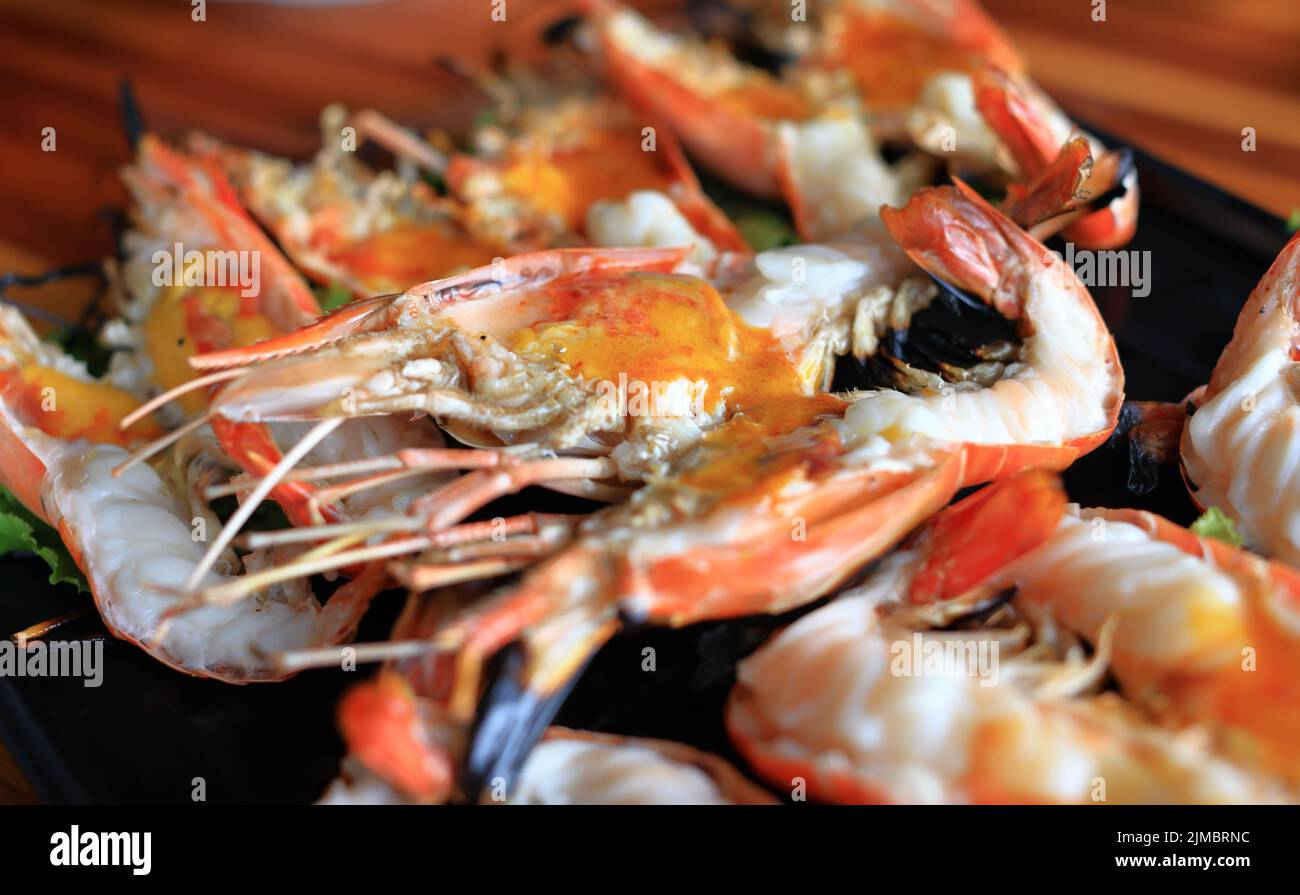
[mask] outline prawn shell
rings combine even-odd
[[[624,49],[614,35],[610,22],[616,12],[609,3],[587,0],[584,4],[596,22],[607,76],[633,104],[649,111],[656,117],[672,123],[682,144],[706,169],[723,174],[740,189],[764,198],[775,199],[782,197],[781,183],[776,173],[777,147],[773,130],[761,119],[742,114],[692,90]]]
[[[1214,538],[1200,537],[1188,529],[1157,514],[1143,510],[1124,508],[1120,509],[1095,509],[1090,511],[1095,515],[1110,521],[1127,523],[1139,528],[1154,539],[1167,543],[1192,556],[1203,559],[1233,575],[1264,582],[1300,610],[1300,571],[1282,563],[1268,560],[1253,553]]]

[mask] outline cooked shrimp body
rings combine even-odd
[[[1117,412],[1122,377],[1113,341],[1083,285],[1052,255],[964,187],[959,190],[937,188],[920,191],[902,211],[886,210],[885,221],[894,237],[920,265],[940,281],[980,296],[1016,325],[1021,341],[1018,355],[989,388],[968,382],[939,388],[938,393],[904,394],[886,390],[863,393],[850,405],[839,428],[842,442],[866,450],[878,449],[881,441],[915,436],[940,443],[1040,445],[1068,444],[1090,433],[1109,431]]]
[[[557,250],[515,257],[471,273],[347,306],[310,327],[254,346],[195,358],[200,367],[236,366],[210,402],[214,419],[224,425],[275,425],[308,420],[319,426],[364,426],[367,418],[409,413],[431,417],[471,448],[405,447],[344,462],[321,461],[290,469],[283,461],[247,482],[250,488],[302,486],[316,478],[362,474],[359,478],[302,496],[314,530],[258,536],[258,543],[297,543],[317,535],[352,539],[342,548],[275,571],[288,577],[434,549],[440,558],[403,572],[409,582],[446,582],[446,575],[503,574],[563,546],[574,521],[527,513],[502,524],[525,539],[503,543],[481,523],[459,523],[497,498],[535,484],[610,502],[626,498],[630,483],[659,477],[732,417],[762,431],[786,432],[842,404],[817,390],[829,379],[836,322],[825,313],[818,289],[879,275],[860,263],[818,278],[811,286],[785,272],[781,295],[792,300],[762,327],[748,325],[708,280],[674,272],[687,252],[677,249]],[[360,494],[370,487],[460,469],[470,472],[409,500],[405,519],[357,518],[331,508],[328,497]],[[472,537],[478,564],[448,560],[445,549],[464,557],[463,537]],[[235,599],[237,587],[205,590],[198,599]],[[219,540],[230,541],[241,518],[228,523]],[[753,276],[770,286],[775,282],[758,269]]]
[[[906,176],[883,161],[869,129],[859,114],[852,95],[784,80],[738,61],[723,48],[713,47],[692,36],[661,31],[639,14],[612,3],[589,3],[605,75],[633,104],[668,124],[695,158],[714,174],[755,195],[787,200],[800,233],[808,241],[824,240],[877,215],[880,206],[904,200]]]
[[[224,171],[236,187],[240,199],[273,234],[297,266],[319,283],[340,285],[359,298],[400,291],[419,283],[483,265],[508,252],[468,226],[463,205],[437,196],[428,184],[390,171],[375,171],[362,164],[352,150],[363,136],[342,107],[331,106],[321,115],[322,147],[313,162],[303,165],[255,151],[229,146],[200,134],[190,139],[193,150]]]
[[[222,172],[203,158],[174,149],[151,135],[143,136],[135,162],[121,172],[134,200],[131,210],[132,227],[123,237],[125,257],[117,296],[120,316],[107,324],[103,341],[113,350],[109,380],[143,399],[187,382],[195,376],[187,358],[206,351],[243,346],[293,330],[314,320],[321,310],[306,285],[237,201]],[[162,410],[163,418],[173,425],[200,412],[206,404],[200,392]]]
[[[1211,754],[1195,736],[1178,737],[1150,723],[1112,694],[1073,697],[1037,692],[1016,676],[1033,663],[1022,657],[999,659],[996,635],[979,631],[924,634],[879,620],[879,593],[847,595],[797,621],[741,663],[727,712],[728,730],[747,761],[774,787],[820,800],[847,802],[940,803],[1237,803],[1282,798],[1277,786]],[[911,659],[912,650],[943,652],[955,659],[934,669]],[[989,676],[980,655],[991,655],[996,677]]]
[[[120,470],[128,455],[123,446],[160,431],[148,418],[123,432],[117,422],[138,405],[130,395],[88,376],[82,366],[35,336],[17,311],[0,307],[0,381],[0,439],[6,463],[0,465],[0,480],[34,513],[56,528],[87,580],[103,620],[113,634],[140,646],[160,661],[191,674],[235,682],[271,680],[285,676],[269,658],[285,650],[323,645],[349,637],[365,605],[383,582],[383,575],[368,574],[349,583],[323,608],[304,580],[258,591],[256,598],[235,606],[206,606],[174,618],[185,580],[206,550],[206,531],[219,523],[198,495],[229,464],[211,442],[195,432],[177,446],[174,463],[136,464]],[[241,560],[225,550],[201,583],[212,587],[238,576]],[[241,565],[250,570],[273,557],[250,554]]]
[[[1300,697],[1295,671],[1300,665],[1297,613],[1300,577],[1291,569],[1216,540],[1204,538],[1147,511],[1066,508],[1061,490],[1041,471],[1000,482],[943,511],[921,529],[910,544],[915,563],[905,572],[900,601],[927,619],[947,608],[992,593],[1013,595],[1013,605],[1039,628],[1082,638],[1098,651],[1128,701],[1167,729],[1196,731],[1216,753],[1294,789],[1296,782],[1296,713],[1287,709]]]
[[[257,597],[242,606],[207,606],[181,614],[186,578],[206,559],[209,570],[197,582],[204,587],[220,587],[292,558],[294,549],[254,552],[241,559],[226,546],[212,547],[205,532],[221,528],[203,493],[246,463],[254,469],[280,460],[274,432],[259,424],[204,425],[207,398],[195,389],[164,411],[171,433],[143,410],[140,400],[193,383],[188,358],[203,351],[239,347],[292,330],[313,319],[319,310],[307,286],[239,205],[221,171],[201,157],[182,153],[146,134],[136,161],[123,175],[136,201],[121,284],[121,317],[107,327],[108,343],[116,350],[107,378],[97,381],[79,364],[36,338],[18,313],[6,309],[0,346],[8,455],[15,461],[4,477],[27,506],[56,526],[83,570],[108,629],[169,664],[191,673],[236,682],[284,678],[270,657],[288,649],[323,645],[350,636],[360,612],[384,579],[379,572],[360,575],[326,611],[303,581],[251,588]],[[312,457],[334,458],[349,450],[441,446],[436,430],[387,419],[350,422],[314,448]],[[400,513],[411,496],[391,487],[343,498],[336,507],[364,518]],[[312,494],[303,482],[271,492],[293,518]],[[247,282],[235,279],[235,270],[259,275]]]
[[[1159,517],[1137,510],[1080,510],[1066,515],[1049,541],[995,578],[995,582],[1017,587],[1016,602],[1042,611],[1062,626],[1096,643],[1107,620],[1115,619],[1111,668],[1126,696],[1174,725],[1196,724],[1211,732],[1216,749],[1295,784],[1300,778],[1298,714],[1293,708],[1300,700],[1300,578],[1291,570],[1216,541],[1203,540]]]
[[[1300,274],[1300,241],[1292,239],[1253,291],[1242,310],[1230,342],[1215,367],[1207,388],[1193,396],[1194,412],[1186,422],[1181,441],[1182,464],[1195,501],[1204,508],[1217,507],[1234,519],[1250,547],[1295,566],[1300,563],[1300,402],[1296,374],[1296,297]]]
[[[1029,78],[1024,61],[1002,31],[975,0],[939,4],[923,0],[842,0],[821,5],[808,25],[786,23],[787,31],[811,31],[788,42],[785,49],[797,58],[796,71],[848,75],[879,134],[890,140],[904,135],[916,146],[965,170],[1001,171],[1012,177],[1012,189],[1026,188],[1044,174],[1070,140],[1083,135],[1097,164],[1078,190],[1081,203],[1088,206],[1035,232],[1041,237],[1064,227],[1067,238],[1090,249],[1112,248],[1131,240],[1136,226],[1138,201],[1137,175],[1120,152],[1110,152],[1097,138],[1086,134]]]
[[[126,257],[120,282],[119,315],[105,326],[104,343],[113,350],[107,380],[142,400],[177,395],[175,402],[150,401],[169,428],[202,423],[210,392],[188,361],[201,352],[237,350],[313,323],[321,311],[306,283],[238,202],[234,190],[210,154],[181,152],[147,134],[141,141],[137,160],[122,173],[135,201],[132,210],[133,227],[125,236]],[[350,422],[314,448],[308,458],[314,462],[325,456],[338,460],[344,447],[424,448],[442,446],[438,435],[431,425],[390,419],[366,424]],[[214,417],[211,426],[226,453],[249,474],[263,475],[282,458],[280,444],[297,441],[292,427],[280,424],[238,423]],[[320,507],[313,503],[315,488],[307,481],[278,484],[271,494],[296,524],[346,518],[351,505],[377,506],[381,495],[355,496],[336,506]],[[398,498],[397,485],[380,490],[389,498]],[[169,438],[159,438],[154,444],[161,450]]]
[[[768,329],[750,325],[709,281],[673,272],[685,254],[682,249],[600,250],[563,250],[519,256],[461,277],[430,283],[401,295],[355,304],[315,326],[250,350],[221,353],[200,359],[201,365],[254,364],[250,372],[221,390],[215,405],[221,414],[243,421],[421,411],[432,414],[469,444],[514,444],[613,455],[619,475],[634,479],[659,470],[664,463],[736,411],[755,413],[809,393],[829,378],[830,360],[824,350],[808,353],[800,335],[821,346],[812,329],[822,307],[809,298],[787,315],[772,315]],[[774,282],[759,270],[740,287],[754,291]],[[828,281],[852,291],[854,278],[841,275]],[[870,273],[860,265],[849,272],[862,279]],[[788,294],[799,295],[797,285],[786,283]]]
[[[950,288],[968,289],[970,300],[999,308],[1032,343],[1014,377],[986,387],[972,382],[952,396],[970,421],[989,416],[993,423],[971,426],[971,439],[945,425],[931,396],[881,391],[853,395],[847,403],[833,396],[811,395],[784,403],[782,412],[734,416],[673,462],[670,475],[656,477],[626,501],[583,522],[575,542],[528,572],[519,583],[444,620],[430,642],[438,644],[438,694],[451,730],[474,712],[482,660],[518,639],[528,655],[515,686],[543,705],[627,619],[672,626],[757,613],[781,613],[828,594],[947,503],[960,487],[1007,476],[1029,467],[1061,468],[1103,440],[1115,421],[1122,381],[1110,339],[1082,286],[1068,273],[1044,264],[1042,248],[972,193],[949,189],[920,193],[903,211],[885,213],[885,222],[897,244]],[[477,756],[476,775],[511,779],[518,769],[493,767],[498,756]],[[1054,402],[1048,423],[1033,405]],[[449,673],[446,652],[458,657]]]
[[[229,606],[206,606],[172,617],[186,578],[202,557],[206,544],[194,538],[194,520],[151,466],[137,465],[119,477],[112,472],[126,454],[111,445],[88,447],[73,444],[46,455],[51,486],[46,498],[52,518],[86,574],[103,620],[113,634],[136,644],[168,665],[188,673],[238,683],[284,678],[271,658],[287,650],[323,645],[350,637],[357,618],[349,597],[373,585],[373,577],[348,584],[324,608],[304,581],[268,590],[245,602]],[[240,569],[227,561],[225,569],[210,572],[201,583],[212,587],[232,579]],[[245,568],[256,572],[255,557],[245,559]]]

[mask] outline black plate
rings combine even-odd
[[[342,748],[332,722],[338,695],[358,676],[339,672],[312,672],[282,684],[239,687],[190,678],[171,671],[128,644],[110,639],[105,645],[103,686],[88,690],[76,679],[0,678],[0,732],[40,797],[47,801],[189,802],[196,777],[203,777],[211,802],[307,802],[317,797],[336,771]],[[1150,295],[1133,299],[1127,287],[1099,286],[1091,291],[1116,336],[1131,398],[1174,401],[1205,381],[1227,339],[1240,306],[1286,240],[1285,227],[1279,219],[1155,158],[1137,152],[1143,198],[1139,233],[1127,249],[1149,253]],[[721,704],[732,681],[734,660],[752,650],[780,620],[761,618],[673,631],[628,631],[598,654],[556,719],[575,727],[673,738],[731,756],[722,728]],[[1071,497],[1085,505],[1142,506],[1187,524],[1195,513],[1174,475],[1141,499],[1126,492],[1127,454],[1107,445],[1076,464],[1065,474]],[[46,585],[42,563],[10,558],[0,563],[5,582],[0,600],[0,637],[57,614],[85,599]],[[363,628],[362,638],[382,638],[395,615],[401,598],[393,594],[382,597]],[[641,671],[644,647],[656,649],[656,673]],[[83,636],[98,623],[87,620],[81,630],[61,636]]]

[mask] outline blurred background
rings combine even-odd
[[[149,127],[167,136],[195,128],[267,151],[306,158],[317,149],[319,110],[330,102],[373,107],[410,124],[446,124],[468,115],[474,104],[435,61],[458,54],[482,61],[495,52],[536,53],[541,30],[573,9],[573,0],[505,0],[506,21],[492,20],[493,0],[386,0],[364,3],[207,2],[205,22],[193,21],[191,0],[0,0],[0,213],[0,271],[36,272],[52,265],[93,260],[112,252],[111,210],[124,202],[116,171],[130,157],[119,114],[118,85],[130,78]],[[1105,4],[1105,21],[1093,21],[1102,0],[983,0],[1031,63],[1032,75],[1074,116],[1172,162],[1285,218],[1300,205],[1300,0],[1114,0]],[[0,803],[32,799],[11,759],[0,748]],[[51,288],[39,299],[50,307],[82,301],[86,287],[75,283]],[[632,4],[652,12],[681,8],[682,3],[651,0]],[[1258,151],[1242,152],[1242,129],[1255,128]],[[55,128],[57,151],[42,152],[42,128]]]
[[[482,59],[494,51],[534,52],[542,29],[574,8],[573,0],[506,0],[506,22],[492,21],[492,0],[392,0],[354,4],[231,2],[208,0],[205,23],[192,21],[190,0],[0,0],[0,169],[0,241],[10,247],[8,267],[24,258],[14,247],[59,264],[87,260],[111,251],[111,232],[102,211],[121,197],[115,170],[129,158],[116,99],[121,78],[133,81],[148,125],[166,136],[195,128],[277,153],[308,157],[318,146],[317,116],[329,102],[373,106],[401,121],[432,124],[464,112],[452,79],[439,71],[434,60],[456,54]],[[1109,0],[1104,23],[1093,21],[1094,0],[985,0],[984,4],[1027,56],[1034,77],[1076,117],[1162,156],[1285,217],[1300,202],[1300,2],[1296,0]],[[632,4],[649,10],[681,8],[681,1],[645,0]],[[41,152],[41,131],[56,128],[57,152]],[[1241,130],[1256,128],[1258,151],[1243,153]]]

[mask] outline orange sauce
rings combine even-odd
[[[766,75],[755,75],[742,86],[730,88],[719,93],[716,98],[720,105],[738,112],[748,117],[755,117],[771,121],[782,120],[802,121],[812,116],[812,109],[806,99],[797,91]]]
[[[985,58],[951,40],[928,33],[909,21],[886,13],[846,16],[839,24],[835,40],[823,61],[827,67],[844,69],[850,72],[868,107],[875,111],[898,111],[916,102],[926,81],[940,71],[974,72],[984,64]]]
[[[841,415],[848,403],[830,393],[794,396],[759,409],[756,413],[737,416],[705,437],[706,444],[718,449],[710,453],[708,461],[682,476],[683,484],[703,490],[728,493],[733,501],[744,502],[753,490],[776,491],[787,481],[804,474],[823,452],[828,463],[837,452],[835,444],[823,439],[786,451],[772,452],[770,439],[815,424],[820,418]]]
[[[154,365],[154,382],[163,389],[170,389],[194,378],[198,374],[189,364],[189,359],[197,354],[224,348],[246,346],[279,334],[278,329],[256,309],[255,299],[242,297],[235,287],[170,287],[160,294],[142,326],[147,351]],[[183,410],[189,415],[201,412],[206,404],[206,395],[201,392],[192,392],[179,398]]]
[[[153,419],[143,419],[124,432],[119,429],[120,420],[140,405],[130,394],[108,385],[80,380],[53,368],[34,364],[0,372],[0,388],[21,419],[53,437],[69,441],[84,438],[91,442],[126,446],[139,439],[153,439],[164,433],[162,429]]]
[[[667,191],[672,181],[656,153],[642,149],[643,137],[639,129],[606,129],[592,130],[579,144],[549,155],[535,149],[517,149],[502,176],[503,188],[510,194],[530,199],[537,207],[561,217],[572,232],[584,232],[587,209],[598,200],[620,200],[637,190]]]
[[[768,332],[747,326],[726,306],[716,289],[704,280],[682,275],[646,273],[570,277],[547,288],[548,321],[513,333],[506,342],[515,352],[539,355],[568,364],[570,373],[588,380],[618,381],[620,376],[643,382],[683,380],[708,382],[706,402],[710,407],[721,397],[731,413],[756,411],[802,393],[802,387],[791,363]]]
[[[516,353],[545,357],[568,365],[569,372],[588,381],[667,382],[682,380],[708,383],[703,406],[711,410],[721,397],[731,420],[706,438],[721,448],[716,461],[686,476],[689,484],[703,488],[730,490],[752,479],[771,438],[814,423],[820,416],[841,413],[846,403],[830,394],[807,395],[793,364],[768,331],[748,326],[729,309],[711,284],[696,278],[671,274],[627,273],[569,278],[549,288],[548,321],[514,332],[505,342]]]
[[[1252,649],[1253,670],[1247,670],[1245,654],[1217,671],[1207,683],[1210,695],[1209,704],[1214,717],[1227,728],[1247,731],[1263,743],[1265,753],[1258,758],[1293,782],[1300,780],[1300,707],[1300,640],[1278,629],[1279,621],[1264,617],[1261,610],[1255,608],[1246,620],[1242,647]],[[1199,688],[1201,682],[1193,681],[1191,686]]]
[[[197,354],[221,348],[247,346],[280,333],[257,309],[255,300],[241,296],[238,287],[199,287],[171,286],[161,292],[141,326],[147,353],[153,365],[153,382],[164,390],[183,384],[198,375],[188,361]],[[82,381],[52,368],[34,364],[0,374],[0,386],[26,422],[55,437],[66,440],[84,438],[95,443],[111,443],[126,446],[138,440],[158,438],[165,430],[150,416],[121,432],[118,427],[121,420],[140,404],[131,394],[104,383]],[[202,411],[207,401],[204,393],[189,393],[179,400],[188,416]]]
[[[416,285],[488,264],[502,253],[449,223],[433,223],[419,226],[408,225],[375,234],[347,245],[332,253],[331,260],[350,271],[375,294],[400,292]]]

